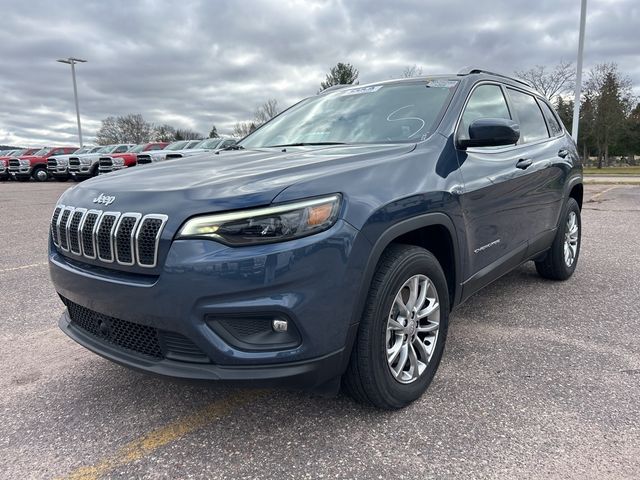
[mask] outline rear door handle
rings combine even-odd
[[[525,170],[523,169],[525,169],[532,165],[533,161],[530,159],[519,159],[516,165],[517,168]]]
[[[564,158],[568,156],[569,154],[569,150],[562,148],[564,149],[560,149],[557,154],[559,157]]]

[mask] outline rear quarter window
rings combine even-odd
[[[549,131],[552,137],[558,136],[564,132],[556,117],[549,106],[543,101],[539,101],[540,105],[548,126],[549,127]]]

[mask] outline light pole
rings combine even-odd
[[[79,146],[83,148],[83,143],[79,110],[79,106],[78,99],[76,79],[75,72],[75,63],[86,63],[86,60],[71,57],[64,59],[58,59],[57,62],[63,63],[71,65],[71,70],[72,74],[74,95],[75,105],[77,118],[77,122],[79,142]]]
[[[580,22],[579,39],[577,63],[576,81],[574,95],[574,105],[571,134],[573,139],[577,144],[578,136],[579,117],[580,109],[582,74],[585,30],[587,0],[581,0],[581,9]]]

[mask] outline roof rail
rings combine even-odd
[[[530,88],[536,88],[529,81],[515,77],[510,76],[503,74],[494,72],[479,68],[473,67],[465,67],[459,71],[458,74],[459,75],[480,74],[481,73],[493,75],[512,80],[527,86]]]
[[[349,84],[338,84],[329,87],[319,92],[318,93],[318,94],[322,94],[328,92],[338,90],[347,87],[351,87],[355,85]]]

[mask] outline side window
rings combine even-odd
[[[554,137],[559,135],[564,132],[556,117],[547,103],[543,101],[538,101],[541,107],[545,118],[547,122],[551,136]]]
[[[128,146],[124,145],[117,147],[114,153],[122,153],[126,152],[129,148]]]
[[[59,155],[65,153],[64,150],[65,149],[59,148],[58,149],[54,149],[51,153],[51,156],[55,155]]]
[[[521,132],[518,144],[522,144],[548,138],[549,134],[541,111],[535,98],[528,94],[512,89],[508,89],[515,114],[519,123]]]
[[[473,92],[466,106],[461,118],[460,126],[458,136],[462,139],[469,139],[469,134],[468,130],[471,123],[475,120],[481,118],[498,118],[511,119],[511,117],[502,90],[498,85],[487,84],[478,86]]]

